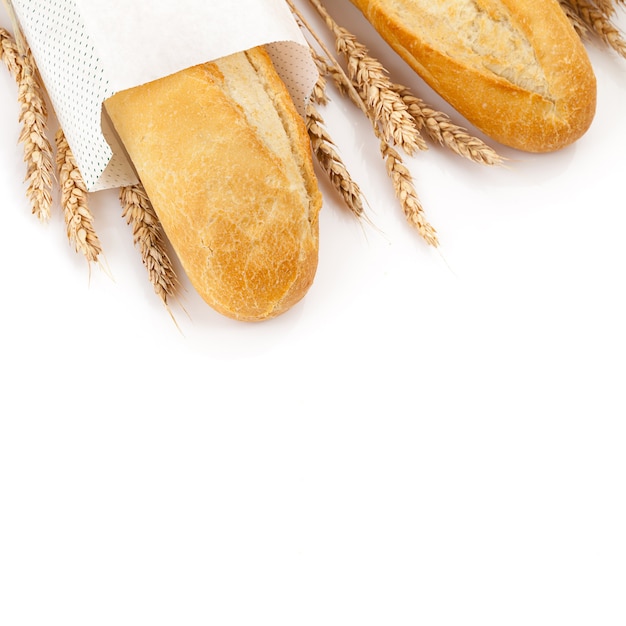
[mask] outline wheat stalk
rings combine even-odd
[[[363,99],[373,111],[375,120],[380,121],[383,134],[386,140],[392,139],[394,143],[410,155],[418,150],[426,150],[427,146],[408,111],[406,105],[393,88],[384,71],[383,66],[375,59],[369,55],[366,48],[356,40],[354,36],[342,28],[336,41],[338,50],[343,53],[347,60],[348,74],[355,84]]]
[[[372,116],[371,112],[363,101],[361,96],[348,76],[335,59],[331,56],[324,58],[314,53],[318,69],[322,77],[330,77],[333,83],[342,96],[349,98],[361,111],[363,114],[375,124],[375,121]]]
[[[17,45],[14,39],[6,29],[0,27],[0,58],[5,64],[16,82],[19,81],[20,74],[19,53]]]
[[[327,90],[327,82],[325,73],[321,69],[324,65],[324,60],[311,49],[311,53],[315,63],[318,68],[318,76],[314,86],[310,97],[310,101],[322,106],[326,106],[329,102]]]
[[[559,3],[563,11],[579,37],[583,40],[588,40],[590,37],[589,29],[583,20],[570,5],[567,0],[559,0]]]
[[[336,61],[330,56],[324,57],[312,49],[312,54],[316,63],[321,78],[330,77],[333,82],[338,89],[341,95],[351,97],[354,103],[367,114],[361,98],[350,81],[348,77]]]
[[[622,57],[626,58],[626,41],[619,30],[612,22],[611,17],[617,4],[623,4],[623,0],[618,0],[612,3],[607,0],[599,3],[586,0],[563,0],[563,2],[573,13],[587,28],[591,33],[595,34],[598,38]]]
[[[14,44],[7,32],[3,30],[2,37],[2,55],[9,70],[16,81],[18,87],[19,121],[22,127],[19,141],[23,146],[25,163],[27,167],[25,179],[27,186],[27,194],[33,214],[42,221],[48,220],[51,214],[53,179],[53,157],[52,148],[46,133],[48,115],[44,95],[33,56],[23,37],[16,35]]]
[[[448,115],[443,112],[434,109],[418,97],[413,95],[408,87],[398,84],[391,83],[390,87],[401,97],[420,132],[423,130],[431,140],[451,150],[458,155],[480,164],[489,165],[500,165],[505,161],[495,150],[476,137],[468,133],[466,129],[454,123]],[[318,57],[317,63],[319,71],[332,77],[334,83],[341,93],[349,97],[358,106],[362,100],[352,88],[351,80],[333,64]]]
[[[424,129],[428,136],[434,141],[450,149],[457,154],[474,162],[486,165],[501,165],[504,160],[496,151],[481,140],[469,134],[467,130],[452,122],[448,115],[431,107],[421,99],[413,95],[409,88],[399,84],[393,86],[403,99],[410,113],[414,118],[420,130]]]
[[[363,215],[362,193],[358,185],[352,178],[335,148],[334,143],[325,128],[323,118],[315,106],[309,102],[306,113],[306,124],[312,147],[313,152],[319,164],[328,177],[332,185],[340,194],[345,204],[353,214],[359,217]]]
[[[489,165],[501,165],[504,160],[495,150],[476,137],[469,134],[467,130],[452,122],[448,115],[429,106],[421,99],[413,95],[408,87],[394,83],[387,79],[385,89],[396,94],[413,120],[418,132],[424,131],[431,140],[450,149],[458,155],[480,164]],[[355,98],[350,87],[351,79],[343,72],[338,70],[335,63],[329,62],[317,55],[316,60],[319,71],[330,76],[341,93],[348,96],[355,102]],[[363,94],[357,89],[361,100]]]
[[[33,65],[26,56],[23,60],[24,68],[23,76],[19,86],[18,99],[21,106],[20,118],[23,128],[19,139],[24,147],[24,160],[27,165],[26,182],[28,183],[27,196],[31,200],[32,212],[41,220],[46,220],[50,217],[52,201],[52,178],[53,164],[52,149],[46,134],[47,120],[47,113],[45,103],[39,86],[36,81]]]
[[[309,34],[313,37],[325,54],[326,60],[313,53],[323,74],[330,75],[338,87],[364,114],[371,123],[374,133],[379,142],[381,154],[386,164],[387,172],[392,181],[394,191],[404,213],[407,217],[410,224],[414,226],[427,243],[436,247],[439,245],[434,228],[428,223],[414,186],[411,174],[404,165],[398,152],[389,145],[389,141],[381,129],[373,109],[367,106],[358,90],[321,39],[300,13],[294,6],[291,0],[286,0],[292,11]]]
[[[385,159],[388,173],[393,182],[395,192],[400,202],[405,215],[409,223],[415,228],[427,243],[435,247],[439,245],[436,232],[425,218],[423,209],[414,187],[410,172],[404,165],[396,150],[385,141],[381,139],[380,144],[381,153]]]
[[[370,121],[375,135],[379,140],[379,148],[386,165],[386,170],[392,182],[395,194],[405,215],[412,226],[416,228],[426,243],[435,247],[439,245],[435,230],[426,220],[424,210],[418,197],[410,171],[405,166],[399,153],[390,145],[374,119],[371,110],[366,107],[354,86],[338,65],[331,63],[334,68],[331,74],[340,90],[345,91],[351,101],[359,107]]]
[[[608,16],[614,15],[618,6],[624,4],[624,0],[591,0],[592,2],[597,8]]]
[[[96,262],[102,251],[100,242],[93,225],[93,217],[88,204],[88,192],[74,157],[62,129],[59,129],[54,137],[57,149],[56,162],[61,194],[61,204],[63,211],[68,239],[77,253],[82,253],[89,263]]]
[[[169,297],[175,297],[179,284],[173,266],[166,250],[165,237],[162,226],[142,185],[136,184],[120,188],[120,202],[122,206],[122,217],[126,219],[127,224],[132,225],[133,241],[140,251],[143,264],[147,270],[149,278],[155,292],[167,307]]]
[[[359,218],[364,215],[362,193],[358,185],[353,179],[336,149],[336,145],[326,129],[323,117],[315,105],[316,104],[324,106],[328,104],[327,86],[326,79],[328,64],[325,59],[310,47],[312,57],[318,68],[318,77],[313,88],[306,110],[305,119],[307,131],[311,142],[312,151],[318,163],[330,181],[332,186],[338,191],[348,209]],[[306,27],[305,23],[298,14],[294,14],[301,27]],[[291,8],[295,12],[295,6]]]
[[[410,155],[427,147],[404,103],[394,90],[382,64],[370,55],[367,48],[357,40],[355,36],[346,29],[338,25],[318,0],[308,0],[322,18],[335,38],[336,49],[347,61],[348,76],[353,82],[363,101],[371,111],[374,121],[381,124],[383,136],[387,141],[391,140]]]

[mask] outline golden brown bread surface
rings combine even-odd
[[[557,150],[575,141],[586,132],[594,117],[596,102],[596,82],[592,67],[583,45],[556,0],[351,0],[395,51],[437,92],[468,120],[490,137],[508,146],[531,152],[545,152]]]
[[[279,315],[301,299],[313,282],[318,260],[318,214],[322,203],[314,172],[306,127],[264,49],[258,47],[118,93],[105,102],[105,108],[127,152],[192,285],[208,304],[224,315],[243,321],[259,321]]]

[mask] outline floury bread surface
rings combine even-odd
[[[207,303],[226,316],[245,321],[259,321],[279,315],[301,299],[313,282],[318,260],[318,215],[322,202],[313,168],[310,144],[305,126],[264,48],[251,49],[116,94],[105,102],[105,108],[130,158],[190,282]]]
[[[531,152],[545,152],[557,150],[575,141],[585,133],[594,118],[596,102],[596,81],[588,56],[579,38],[556,0],[351,0],[395,51],[436,91],[469,121],[490,137],[508,146]]]

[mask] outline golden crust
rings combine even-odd
[[[313,281],[318,261],[318,215],[322,202],[313,168],[309,140],[305,125],[264,49],[259,48],[199,66],[120,93],[107,100],[105,107],[192,285],[208,304],[224,315],[243,321],[258,321],[277,316],[302,299]]]
[[[395,51],[436,91],[470,122],[487,135],[505,145],[531,152],[548,152],[562,148],[578,139],[587,131],[594,117],[596,105],[596,81],[590,61],[582,43],[556,0],[372,0],[351,0]]]

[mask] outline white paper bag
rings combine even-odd
[[[33,53],[56,113],[89,191],[122,186],[136,182],[135,174],[102,117],[102,102],[118,91],[145,83],[195,65],[266,43],[267,49],[301,113],[317,78],[317,72],[301,32],[284,0],[77,0],[12,0],[15,12]]]

